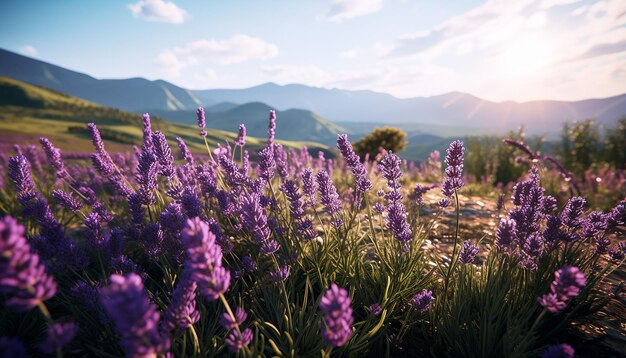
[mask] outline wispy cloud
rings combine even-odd
[[[350,50],[343,51],[339,53],[339,57],[343,59],[350,59],[354,58],[358,56],[359,52],[357,49],[348,49]]]
[[[265,60],[277,56],[278,52],[278,47],[274,44],[259,38],[239,34],[223,40],[210,39],[203,39],[187,43],[186,45],[165,50],[158,55],[156,63],[161,66],[166,74],[174,77],[178,76],[183,69],[194,65],[198,65],[208,61],[222,65],[227,65],[241,63],[252,60]]]
[[[33,46],[29,45],[25,45],[19,48],[19,52],[23,54],[24,55],[31,56],[35,56],[39,53],[38,52]]]
[[[315,86],[328,86],[332,78],[332,74],[314,65],[265,65],[261,67],[261,72],[267,76],[271,81],[284,84],[297,83],[304,83]]]
[[[527,97],[530,92],[533,96],[555,97],[553,93],[566,93],[570,96],[590,96],[584,91],[585,83],[597,83],[596,79],[583,78],[580,71],[591,74],[589,68],[595,68],[594,75],[606,79],[604,89],[620,87],[618,82],[607,75],[618,69],[626,56],[626,2],[619,0],[606,0],[580,6],[577,0],[521,0],[513,2],[501,0],[490,0],[485,3],[464,13],[448,19],[440,24],[424,31],[404,35],[385,46],[379,44],[381,60],[399,66],[410,66],[411,62],[419,61],[433,66],[453,69],[457,74],[448,85],[457,88],[485,94],[495,99]],[[563,90],[567,85],[571,89],[559,92]]]
[[[149,21],[172,23],[173,24],[180,24],[184,22],[187,15],[186,11],[175,4],[174,2],[162,0],[141,0],[136,3],[128,4],[128,7],[135,18],[143,18]]]
[[[345,20],[378,12],[383,8],[383,0],[332,0],[332,5],[325,17],[330,21],[335,22],[341,22]]]

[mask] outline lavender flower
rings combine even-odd
[[[559,299],[557,295],[553,293],[549,293],[539,297],[538,300],[539,304],[544,307],[549,311],[555,314],[562,312],[566,308],[567,304]]]
[[[551,292],[538,298],[538,302],[549,311],[556,314],[561,312],[565,309],[567,300],[574,297],[578,296],[581,290],[586,284],[586,279],[583,273],[576,267],[568,266],[566,265],[555,272],[555,278],[550,287]]]
[[[272,146],[269,146],[258,152],[259,162],[258,161],[260,173],[259,176],[266,181],[270,181],[274,177],[276,169],[276,163],[274,159],[274,151]]]
[[[288,170],[288,163],[287,154],[284,149],[282,145],[278,143],[274,145],[274,151],[275,161],[278,173],[281,179],[285,179],[289,176]]]
[[[168,330],[166,331],[177,329],[184,330],[188,328],[199,320],[200,316],[196,306],[196,293],[197,287],[196,283],[191,280],[190,273],[185,270],[180,281],[177,285],[173,293],[171,302],[164,314],[163,322],[161,324],[163,329]]]
[[[274,240],[267,240],[263,241],[260,248],[260,252],[265,255],[271,255],[275,253],[280,250],[280,245]]]
[[[188,257],[186,264],[187,269],[191,271],[191,277],[198,285],[200,293],[211,302],[216,299],[227,290],[230,284],[230,272],[225,269],[222,265],[222,253],[220,248],[215,242],[215,236],[209,229],[209,225],[197,217],[188,220],[182,233],[182,241],[186,249]]]
[[[24,155],[19,155],[10,158],[8,164],[8,175],[13,182],[18,196],[17,195],[18,200],[24,205],[36,195],[36,188],[31,175],[30,168],[30,164]]]
[[[112,163],[103,158],[100,153],[92,153],[91,156],[92,163],[94,168],[100,173],[104,176],[109,176],[109,175],[113,174],[114,170]]]
[[[506,253],[511,252],[514,248],[517,242],[517,225],[514,220],[505,218],[500,221],[497,231],[496,236],[496,244],[499,249]]]
[[[352,335],[352,331],[351,327],[353,323],[353,318],[352,314],[351,301],[347,291],[343,288],[338,287],[335,283],[332,283],[330,289],[326,291],[319,304],[320,308],[324,314],[321,326],[322,336],[326,344],[335,347],[339,347],[345,345]]]
[[[316,202],[316,198],[317,184],[315,180],[315,177],[311,168],[306,168],[302,175],[302,181],[303,187],[302,185],[303,192],[306,196],[310,205],[314,205]]]
[[[463,243],[460,253],[459,259],[461,263],[467,264],[471,264],[474,263],[477,253],[478,255],[479,250],[477,246],[473,245],[470,241],[466,240]]]
[[[143,135],[142,150],[145,151],[151,151],[152,147],[152,138],[151,121],[150,114],[146,113],[142,115],[143,131]]]
[[[286,265],[282,265],[284,266],[280,266],[276,272],[271,272],[269,273],[269,277],[270,281],[275,282],[283,281],[287,279],[290,275],[290,266]]]
[[[182,138],[178,137],[176,139],[180,150],[180,154],[181,158],[185,160],[188,165],[193,166],[194,164],[194,159],[192,154],[188,148],[185,142]]]
[[[251,342],[253,338],[253,334],[251,329],[247,328],[240,333],[235,330],[232,330],[225,340],[225,342],[229,349],[232,353],[236,353]]]
[[[566,265],[555,272],[555,279],[551,285],[551,291],[559,296],[560,299],[565,300],[579,295],[580,291],[586,284],[586,279],[583,273],[576,267]]]
[[[609,247],[608,252],[611,262],[618,264],[625,258],[626,254],[623,243],[621,243],[615,248],[610,248]]]
[[[64,167],[64,164],[61,158],[61,154],[60,150],[53,145],[47,138],[41,136],[40,141],[45,153],[51,166],[55,169],[57,173],[57,177],[62,178],[66,176],[67,174]]]
[[[67,345],[68,343],[72,341],[78,332],[79,328],[78,324],[71,322],[65,323],[55,323],[49,326],[47,331],[46,338],[39,346],[39,349],[44,353],[51,354]]]
[[[199,132],[201,136],[206,137],[207,133],[205,129],[206,125],[205,114],[204,108],[200,107],[197,110],[197,118],[198,126],[201,130]]]
[[[224,329],[229,330],[234,329],[238,326],[241,326],[248,316],[245,310],[238,306],[234,314],[235,320],[227,313],[223,313],[220,319],[220,323]]]
[[[400,167],[400,159],[397,155],[390,153],[381,162],[382,175],[387,180],[387,184],[391,189],[385,196],[388,202],[387,209],[388,214],[387,219],[387,225],[397,239],[403,246],[404,251],[408,251],[408,245],[413,236],[412,230],[407,220],[406,208],[402,202],[401,184],[399,180],[402,175]]]
[[[257,263],[249,256],[244,256],[242,259],[242,265],[245,271],[246,270],[248,272],[253,272],[257,270]]]
[[[554,248],[560,241],[566,239],[567,235],[561,228],[562,221],[559,216],[549,216],[546,221],[546,228],[543,232],[543,237],[546,244],[547,249],[550,250]]]
[[[442,192],[444,196],[449,197],[453,195],[455,190],[462,188],[464,184],[462,180],[463,163],[464,159],[464,151],[463,142],[458,140],[452,142],[447,150],[447,154],[444,162],[447,164],[444,181],[442,185]]]
[[[382,309],[379,303],[374,303],[369,306],[369,310],[372,315],[377,316],[381,314],[382,310]]]
[[[13,296],[5,302],[6,306],[18,311],[27,311],[55,295],[57,290],[57,285],[54,279],[46,273],[45,267],[39,260],[39,256],[31,251],[31,248],[24,235],[25,231],[24,227],[16,222],[11,216],[0,219],[0,292]]]
[[[588,238],[596,238],[602,235],[607,231],[608,227],[608,221],[607,223],[608,216],[601,212],[597,211],[593,211],[588,214],[587,219],[583,221],[582,228],[582,236]]]
[[[87,128],[92,138],[92,142],[97,152],[102,158],[106,162],[111,163],[113,162],[110,156],[104,147],[104,143],[101,137],[101,135],[95,124],[96,123],[88,123]]]
[[[274,110],[270,110],[269,115],[268,137],[268,147],[273,147],[275,135],[276,125],[276,114]]]
[[[255,194],[242,197],[241,208],[241,222],[246,229],[251,232],[253,240],[260,244],[264,242],[270,237],[270,232],[267,221],[267,217],[260,204],[260,197]]]
[[[298,186],[296,182],[292,180],[286,180],[281,186],[280,188],[285,194],[289,201],[291,216],[294,220],[298,221],[304,217],[305,213],[303,204],[301,200],[302,195],[298,191]]]
[[[141,233],[140,237],[145,247],[146,253],[149,258],[154,260],[161,254],[163,247],[164,235],[160,225],[157,221],[157,223],[151,223],[144,227]]]
[[[316,177],[320,194],[321,199],[321,203],[326,207],[326,209],[331,216],[333,216],[341,210],[341,202],[335,186],[334,185],[328,173],[324,170],[320,170]]]
[[[361,162],[359,156],[355,153],[351,144],[346,134],[338,134],[337,139],[337,146],[351,171],[355,179],[356,189],[356,197],[360,198],[362,194],[372,188],[372,184],[368,177],[367,171]]]
[[[170,342],[168,338],[159,334],[158,325],[160,315],[155,305],[150,303],[140,276],[134,273],[124,276],[114,274],[109,277],[109,286],[102,288],[100,292],[102,306],[115,325],[116,331],[121,337],[120,345],[129,357],[148,356],[155,356],[169,350]]]
[[[74,198],[71,193],[67,193],[61,189],[57,189],[52,192],[52,198],[58,203],[62,206],[71,211],[75,213],[80,210],[84,205],[79,201]]]
[[[414,296],[411,301],[411,304],[415,310],[419,311],[420,313],[424,313],[428,311],[434,301],[433,293],[429,290],[424,289]]]
[[[583,216],[584,210],[586,203],[585,199],[581,197],[572,197],[568,202],[563,210],[561,214],[561,219],[564,225],[570,229],[570,232],[573,232],[577,230],[582,227],[583,221]]]
[[[143,203],[149,205],[153,204],[155,200],[154,190],[157,188],[157,182],[156,184],[158,167],[155,155],[149,152],[142,152],[138,162],[137,175],[137,181],[139,185],[138,193]]]
[[[417,205],[421,205],[424,203],[423,199],[423,195],[433,188],[435,188],[435,185],[423,186],[419,184],[415,184],[412,194],[411,198],[414,200]]]
[[[246,128],[244,124],[240,124],[239,127],[237,139],[235,141],[235,145],[243,148],[245,146],[246,140]]]
[[[159,171],[161,175],[168,177],[174,175],[173,161],[174,161],[172,153],[166,138],[164,134],[159,131],[153,132],[152,139],[154,148],[154,152],[157,160],[159,164]]]
[[[139,193],[134,193],[129,196],[128,200],[129,210],[131,214],[132,220],[134,224],[140,224],[143,222],[145,214],[145,209],[142,204],[143,204],[144,199]]]
[[[193,186],[185,186],[180,197],[180,201],[183,208],[188,217],[197,217],[201,215],[202,208],[202,204]]]
[[[575,350],[570,345],[563,343],[564,344],[553,345],[547,348],[543,353],[542,358],[575,358]]]

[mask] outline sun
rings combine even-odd
[[[530,76],[540,76],[547,73],[548,67],[554,59],[554,52],[556,49],[544,38],[538,35],[532,36],[521,36],[510,42],[504,52],[496,58],[500,72],[504,76],[514,78],[518,78]]]

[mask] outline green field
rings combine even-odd
[[[39,137],[46,136],[64,151],[79,152],[91,151],[92,147],[86,128],[86,124],[92,122],[97,124],[107,144],[107,148],[112,151],[123,151],[130,150],[132,145],[140,145],[142,137],[141,116],[102,106],[54,91],[6,78],[0,77],[0,138],[3,145],[16,144],[36,144]],[[184,139],[191,150],[196,153],[206,153],[206,147],[195,126],[170,123],[153,116],[152,124],[154,128],[165,133],[172,146],[176,146],[175,138],[180,137]],[[207,139],[213,148],[219,143],[232,142],[236,137],[236,133],[219,130],[209,129]],[[278,141],[288,148],[299,148],[306,145],[310,150],[321,150],[328,153],[332,150],[327,146],[312,142]],[[266,139],[247,137],[248,149],[255,151],[266,145]],[[233,131],[237,130],[239,124],[233,123]]]

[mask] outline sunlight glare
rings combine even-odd
[[[524,36],[511,42],[508,48],[499,56],[498,61],[501,74],[507,77],[519,77],[537,75],[543,75],[547,69],[548,65],[553,61],[555,49],[551,47],[547,41],[539,36]]]

